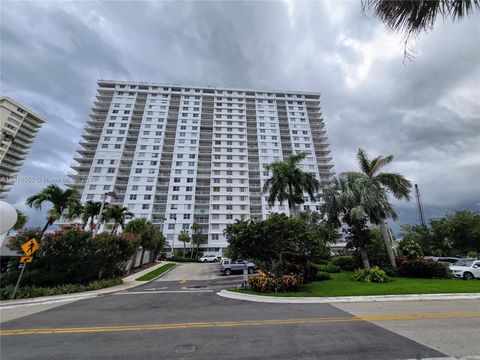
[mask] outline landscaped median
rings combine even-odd
[[[152,280],[156,278],[175,267],[177,265],[174,263],[167,263],[160,267],[140,277],[135,279],[135,281],[148,281]]]
[[[330,273],[330,279],[321,281],[315,281],[304,285],[296,292],[261,293],[250,290],[238,289],[228,291],[240,294],[257,295],[260,297],[275,297],[306,298],[319,297],[323,298],[330,297],[347,297],[407,295],[428,294],[480,294],[480,281],[469,281],[450,279],[432,279],[414,278],[394,277],[390,278],[389,282],[381,283],[369,283],[356,281],[352,279],[353,272]]]

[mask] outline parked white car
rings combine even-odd
[[[204,255],[206,256],[202,256],[199,260],[201,262],[217,262],[218,260],[217,256],[215,255]]]
[[[470,259],[462,259],[453,264],[450,265],[450,270],[453,276],[457,278],[461,278],[467,280],[471,280],[476,278],[480,280],[480,260]]]

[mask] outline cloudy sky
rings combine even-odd
[[[413,62],[404,63],[401,37],[391,33],[374,17],[362,15],[360,0],[347,1],[295,2],[291,1],[247,2],[165,2],[115,1],[43,2],[2,1],[0,35],[1,94],[11,97],[45,117],[47,122],[39,133],[19,175],[60,178],[68,173],[95,94],[97,79],[108,79],[269,89],[321,91],[323,98],[323,110],[332,149],[336,173],[356,169],[355,152],[361,146],[372,156],[394,154],[395,160],[388,170],[399,172],[420,186],[427,218],[458,209],[480,209],[480,30],[479,15],[455,24],[439,19],[433,31],[422,35],[413,44],[416,56]],[[15,184],[6,200],[28,213],[31,226],[43,224],[45,213],[23,206],[25,198],[44,187],[45,183]],[[399,223],[417,222],[416,202],[396,202],[400,215]]]

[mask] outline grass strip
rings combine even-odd
[[[161,275],[165,272],[176,266],[176,264],[172,263],[168,263],[134,280],[139,281],[148,281],[153,279],[156,278]]]
[[[480,293],[480,280],[474,280],[468,281],[457,279],[430,279],[418,278],[390,277],[390,282],[384,283],[369,283],[354,281],[351,272],[331,273],[331,279],[327,280],[311,282],[302,287],[299,291],[288,293],[258,293],[251,290],[231,290],[236,292],[270,296],[291,297],[322,297],[347,296],[391,295],[412,294],[429,294],[452,293]]]

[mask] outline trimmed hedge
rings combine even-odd
[[[335,265],[331,263],[327,264],[318,264],[317,267],[319,271],[329,273],[338,273],[341,271],[340,267]]]
[[[338,266],[343,271],[354,271],[355,267],[354,265],[354,261],[352,256],[337,256],[332,258],[331,263],[334,265]]]
[[[72,284],[68,284],[51,287],[47,287],[27,286],[19,288],[14,299],[32,298],[46,296],[50,296],[74,293],[88,291],[97,290],[122,284],[122,278],[115,278],[113,279],[107,279],[94,281],[86,285]],[[10,299],[14,289],[14,285],[8,285],[10,286],[2,287],[0,294],[0,300],[8,300]]]
[[[440,262],[430,261],[432,260],[426,260],[422,258],[418,259],[410,260],[406,258],[401,257],[397,259],[398,274],[405,277],[426,278],[450,278],[450,273],[449,269],[447,265]]]

